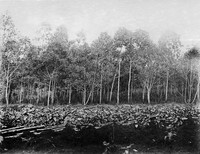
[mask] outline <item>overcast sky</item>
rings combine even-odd
[[[107,31],[111,36],[120,27],[125,27],[133,31],[139,28],[148,31],[153,40],[157,40],[164,31],[170,30],[180,34],[181,38],[184,43],[200,42],[200,0],[0,0],[0,13],[7,11],[10,13],[17,27],[21,33],[32,37],[41,23],[46,22],[50,24],[54,27],[61,25],[66,25],[70,38],[74,38],[77,32],[83,31],[86,35],[88,41],[90,42],[98,37],[99,33]]]

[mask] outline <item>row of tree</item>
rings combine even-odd
[[[197,72],[193,68],[192,60],[186,56],[181,56],[182,46],[179,35],[173,32],[167,32],[160,37],[158,43],[154,43],[147,32],[143,30],[130,31],[125,28],[119,28],[112,38],[107,32],[101,33],[99,37],[90,44],[86,42],[85,34],[81,33],[77,34],[77,39],[71,40],[68,39],[67,29],[63,26],[59,26],[54,32],[49,24],[43,24],[38,31],[38,35],[33,44],[29,38],[22,36],[16,29],[12,19],[9,15],[5,14],[1,16],[0,34],[1,38],[0,55],[1,59],[0,86],[1,102],[6,104],[15,103],[29,103],[49,105],[58,104],[72,104],[80,103],[84,104],[103,103],[114,103],[118,104],[124,102],[128,103],[141,102],[153,102],[176,101],[188,103],[195,102],[197,98],[198,76]]]

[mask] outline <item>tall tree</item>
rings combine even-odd
[[[180,55],[180,51],[182,44],[181,46],[180,36],[177,34],[173,32],[165,32],[160,38],[158,42],[160,50],[161,50],[163,58],[163,63],[162,61],[163,67],[163,71],[164,69],[166,73],[165,92],[165,101],[167,101],[168,97],[169,82],[170,76],[174,73],[170,70],[175,67],[178,59]]]
[[[99,69],[100,74],[100,84],[99,101],[100,105],[102,102],[102,98],[103,86],[104,82],[108,85],[109,85],[110,77],[114,76],[115,68],[114,69],[113,58],[113,41],[111,37],[105,32],[103,33],[101,33],[97,40],[93,41],[92,46],[91,44],[93,54],[95,55],[96,70],[96,74],[97,74]],[[111,87],[111,94],[113,89]],[[109,94],[109,91],[108,92]]]
[[[116,50],[117,48],[118,56],[118,67],[119,65],[118,74],[118,86],[117,99],[117,103],[119,103],[120,83],[120,77],[121,71],[120,73],[121,63],[122,59],[124,59],[122,55],[126,50],[127,52],[127,48],[129,52],[130,53],[132,49],[131,50],[131,46],[133,38],[133,34],[130,30],[126,30],[128,29],[121,27],[123,28],[119,28],[116,32],[114,36],[115,44]],[[128,89],[128,103],[130,100],[130,90],[131,80],[132,64],[132,56],[129,55],[124,58],[128,58],[129,62],[129,72]]]
[[[9,102],[9,95],[11,90],[10,87],[13,76],[16,71],[19,67],[20,66],[23,53],[21,42],[24,42],[22,41],[20,42],[14,23],[11,17],[6,13],[7,14],[3,14],[1,18],[1,24],[0,28],[1,34],[1,47],[2,45],[1,52],[1,63],[2,77],[1,75],[2,82],[5,84],[2,84],[5,89],[0,91],[2,92],[0,93],[4,92],[5,94],[6,103],[8,106]]]
[[[142,84],[143,90],[143,101],[144,99],[146,89],[147,91],[147,100],[149,104],[151,100],[150,99],[151,91],[156,80],[156,76],[158,71],[158,61],[157,61],[159,56],[156,45],[154,44],[150,38],[148,33],[146,31],[140,30],[138,30],[134,32],[133,37],[134,47],[137,51],[136,50],[135,56],[134,63],[136,67],[139,72],[139,78]]]
[[[192,48],[187,52],[186,52],[184,56],[186,56],[184,57],[190,61],[188,61],[191,68],[192,66],[193,70],[190,70],[190,73],[194,73],[193,72],[197,74],[197,80],[196,93],[193,100],[195,100],[196,98],[197,102],[196,100],[197,104],[197,107],[200,108],[200,63],[199,65],[200,61],[200,50],[198,48],[194,47]],[[194,101],[191,102],[194,103]]]

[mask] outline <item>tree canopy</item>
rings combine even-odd
[[[1,88],[0,90],[2,103],[10,104],[15,103],[28,103],[48,105],[61,104],[75,104],[80,103],[85,104],[106,103],[127,102],[131,103],[179,101],[180,102],[192,103],[196,98],[195,92],[198,87],[196,86],[199,80],[195,77],[199,75],[192,68],[188,60],[199,56],[198,49],[193,48],[183,57],[180,56],[182,46],[179,35],[174,32],[167,32],[162,35],[158,42],[153,42],[148,32],[141,29],[132,31],[122,27],[117,30],[112,38],[107,32],[102,32],[97,39],[90,44],[87,43],[85,35],[83,32],[78,33],[76,39],[70,40],[68,36],[68,32],[66,27],[62,25],[58,26],[54,31],[48,23],[43,23],[37,33],[36,39],[38,43],[34,44],[31,39],[23,36],[18,32],[12,19],[7,13],[1,16],[0,34],[1,42],[1,58],[0,62],[1,68],[0,79]]]

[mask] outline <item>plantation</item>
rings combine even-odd
[[[61,153],[55,150],[64,150],[63,153],[81,154],[90,153],[95,154],[100,153],[106,154],[111,153],[129,154],[138,152],[154,152],[159,149],[166,148],[166,153],[174,152],[192,152],[197,153],[200,149],[200,48],[194,44],[194,40],[199,42],[200,38],[196,37],[200,33],[198,23],[194,19],[198,13],[189,18],[191,9],[185,8],[180,5],[171,5],[164,11],[167,5],[163,2],[155,3],[150,10],[149,3],[141,1],[119,2],[114,2],[87,0],[88,2],[59,1],[58,3],[54,1],[30,1],[28,5],[24,1],[18,3],[4,2],[0,0],[0,11],[2,6],[7,6],[10,11],[0,12],[0,18],[0,152],[8,152],[26,150],[42,152],[49,149],[54,150],[50,153]],[[171,19],[177,11],[179,13],[176,18],[183,35],[165,28],[177,27]],[[164,29],[159,29],[160,23],[164,23]],[[75,32],[80,25],[83,30]],[[194,35],[185,33],[195,31]],[[89,153],[89,148],[95,148]],[[8,12],[16,11],[13,15]],[[179,16],[183,13],[182,20]],[[17,18],[24,19],[20,22]],[[196,24],[198,28],[194,30]]]
[[[69,146],[88,145],[97,145],[101,146],[104,141],[111,144],[128,145],[133,143],[136,144],[152,146],[160,146],[171,147],[169,146],[189,147],[194,150],[198,150],[199,138],[198,139],[199,131],[199,120],[200,112],[190,105],[177,104],[171,103],[173,104],[157,105],[121,105],[117,106],[109,105],[83,106],[57,106],[47,108],[47,107],[28,105],[15,105],[8,107],[1,107],[1,132],[3,139],[1,143],[1,150],[6,149],[18,148],[19,146],[26,149],[29,148],[42,148],[45,144],[51,147]],[[13,142],[14,139],[18,142]]]

